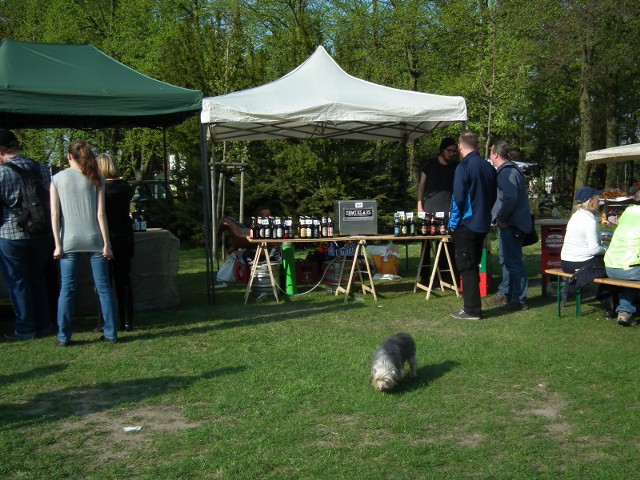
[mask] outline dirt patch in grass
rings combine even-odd
[[[55,444],[60,448],[69,449],[81,443],[84,448],[89,448],[95,452],[95,462],[99,463],[110,459],[125,458],[133,452],[145,451],[151,448],[151,443],[158,433],[174,434],[192,428],[198,427],[200,423],[187,421],[180,408],[169,406],[156,406],[151,405],[129,410],[110,410],[100,411],[84,414],[79,418],[75,417],[61,422],[58,426],[57,431],[59,435]],[[125,431],[125,427],[141,427],[140,430]]]
[[[533,408],[523,411],[518,414],[522,416],[533,415],[541,417],[548,421],[543,432],[556,438],[564,436],[570,432],[572,427],[564,418],[562,412],[567,407],[567,402],[561,399],[558,394],[548,391],[545,383],[538,383],[534,388],[541,400],[531,402]]]

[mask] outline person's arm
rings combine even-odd
[[[107,221],[106,217],[105,200],[105,186],[103,185],[98,192],[97,218],[100,230],[102,235],[103,241],[103,256],[109,259],[114,258],[111,246]]]
[[[423,172],[421,172],[417,196],[417,213],[424,212],[423,199],[424,192],[426,185],[426,181],[427,175]]]
[[[591,220],[584,222],[583,228],[584,228],[586,244],[586,254],[595,256],[604,254],[606,251],[606,246],[602,245],[599,230],[597,226],[597,219],[594,218],[593,221]]]
[[[52,182],[50,185],[50,203],[51,215],[52,229],[55,247],[53,255],[55,260],[61,258],[63,254],[63,248],[60,236],[60,204],[59,195],[56,188]]]
[[[450,214],[448,228],[449,230],[454,231],[458,228],[462,220],[465,208],[465,204],[467,192],[467,188],[466,169],[460,164],[456,169],[454,176],[453,191],[450,210]]]

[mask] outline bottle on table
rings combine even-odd
[[[307,217],[306,222],[306,237],[309,238],[313,238],[313,224],[312,217]]]
[[[429,229],[427,222],[426,215],[425,213],[420,219],[420,234],[423,235],[428,235]]]
[[[438,231],[437,220],[435,214],[431,213],[430,216],[430,225],[429,234],[432,235],[436,235]]]
[[[256,217],[254,215],[252,218],[251,216],[251,221],[249,229],[249,238],[254,239],[258,238],[259,232],[257,225]]]
[[[447,231],[446,220],[445,213],[443,212],[438,212],[439,219],[438,224],[438,233],[441,235],[446,235]]]
[[[307,238],[306,231],[306,219],[304,216],[300,216],[299,221],[299,232],[298,236],[301,238]]]

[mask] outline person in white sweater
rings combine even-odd
[[[590,282],[595,278],[607,276],[604,269],[604,255],[607,249],[606,245],[602,244],[601,239],[598,218],[595,214],[599,209],[600,195],[604,192],[587,186],[577,190],[575,197],[577,204],[576,209],[568,222],[561,252],[561,266],[563,271],[567,273],[576,274],[570,283],[580,288]],[[615,318],[615,292],[599,284],[597,298],[602,299],[605,310],[605,315],[609,318]]]
[[[597,190],[590,187],[582,187],[576,194],[575,198],[578,204],[574,213],[568,222],[561,253],[562,270],[567,273],[573,273],[577,270],[589,264],[597,256],[602,257],[606,251],[606,247],[601,242],[598,220],[595,214],[599,209],[599,197],[603,190]]]

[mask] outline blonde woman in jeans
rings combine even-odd
[[[105,210],[104,178],[100,177],[95,155],[87,143],[80,141],[74,141],[69,145],[68,154],[69,167],[53,176],[50,190],[52,225],[55,245],[54,258],[60,261],[61,287],[58,305],[58,346],[66,346],[70,344],[72,335],[71,326],[74,310],[74,304],[79,258],[87,254],[90,260],[95,286],[99,296],[104,322],[104,333],[100,340],[112,343],[117,341],[117,313],[116,304],[109,277],[108,259],[113,258],[110,242]]]

